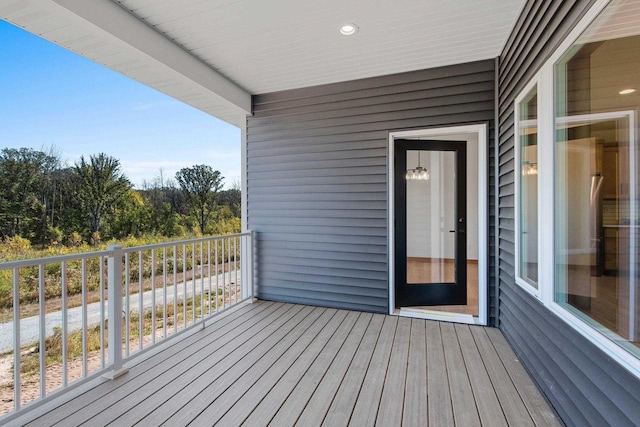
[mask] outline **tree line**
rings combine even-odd
[[[32,244],[46,246],[60,244],[75,246],[85,242],[95,245],[105,240],[135,237],[151,234],[169,237],[197,234],[222,234],[240,231],[240,190],[236,188],[223,190],[223,176],[208,165],[196,165],[182,169],[175,174],[175,179],[165,178],[162,170],[156,178],[143,184],[141,189],[135,189],[122,170],[119,160],[103,153],[81,158],[71,166],[63,164],[58,154],[52,149],[48,151],[25,148],[5,148],[0,151],[0,241],[17,236],[28,239]]]

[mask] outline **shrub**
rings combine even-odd
[[[30,254],[31,248],[31,243],[28,239],[18,236],[14,236],[6,239],[2,245],[0,245],[0,261],[5,260],[12,260],[17,259],[24,258]]]
[[[81,245],[83,241],[81,236],[80,233],[76,232],[71,232],[65,239],[65,245],[69,247],[77,247]]]

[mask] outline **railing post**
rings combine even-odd
[[[254,296],[253,291],[253,246],[252,231],[248,231],[242,235],[241,252],[242,254],[240,260],[241,263],[240,268],[242,284],[242,294],[243,298],[250,298],[252,302]]]
[[[108,257],[108,269],[107,273],[108,279],[108,345],[109,363],[111,367],[110,371],[103,376],[114,379],[128,372],[128,368],[123,367],[122,358],[122,263],[123,252],[121,245],[113,245],[108,248],[110,253]]]
[[[253,301],[256,297],[255,293],[254,280],[254,245],[255,240],[254,238],[255,234],[253,230],[249,230],[249,234],[247,237],[247,246],[246,250],[247,254],[247,286],[249,294]]]

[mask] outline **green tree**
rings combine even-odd
[[[48,228],[47,217],[48,201],[50,194],[50,178],[54,170],[59,167],[59,160],[55,155],[27,148],[14,149],[4,148],[0,153],[0,214],[0,235],[3,239],[17,235],[39,242],[45,242]]]
[[[52,179],[52,186],[51,199],[49,205],[49,215],[51,225],[57,227],[62,231],[64,236],[69,236],[74,233],[78,233],[83,230],[85,221],[81,215],[80,203],[76,196],[76,184],[78,180],[73,166],[58,169],[54,173]]]
[[[182,216],[190,214],[188,204],[180,188],[178,188],[174,180],[165,178],[161,168],[159,173],[155,178],[150,181],[144,181],[140,193],[146,200],[151,210],[150,221],[150,230],[158,234],[165,236],[170,236],[183,235],[184,229],[180,224]]]
[[[124,174],[120,172],[120,164],[119,160],[100,152],[98,155],[90,156],[88,162],[83,155],[74,167],[74,171],[76,182],[76,196],[82,216],[88,222],[90,235],[95,235],[101,231],[103,217],[110,212],[114,206],[131,188],[131,184]]]
[[[175,176],[176,180],[185,196],[192,212],[197,220],[200,231],[204,234],[209,219],[212,213],[216,210],[217,194],[222,187],[223,178],[219,171],[215,171],[209,165],[195,165],[190,168],[184,168],[177,172]]]
[[[147,199],[145,199],[137,190],[129,189],[115,205],[115,212],[111,229],[113,235],[117,240],[128,236],[139,237],[151,230],[151,221],[152,211]]]
[[[241,215],[241,190],[235,185],[231,188],[220,192],[219,199],[219,204],[228,206],[234,216],[239,218]]]

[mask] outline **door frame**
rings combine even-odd
[[[395,308],[395,209],[394,204],[395,196],[394,159],[395,139],[417,138],[434,139],[458,136],[472,135],[477,136],[478,144],[478,203],[477,207],[478,217],[478,316],[473,318],[475,323],[481,325],[487,325],[488,319],[488,284],[487,280],[488,260],[488,123],[399,131],[390,131],[388,136],[387,161],[388,243],[388,295],[389,301],[388,312],[392,315],[401,315],[400,310]],[[456,321],[456,316],[452,313],[442,312],[442,315],[422,314],[418,317]],[[466,191],[474,191],[469,186]],[[468,209],[473,207],[468,205]]]

